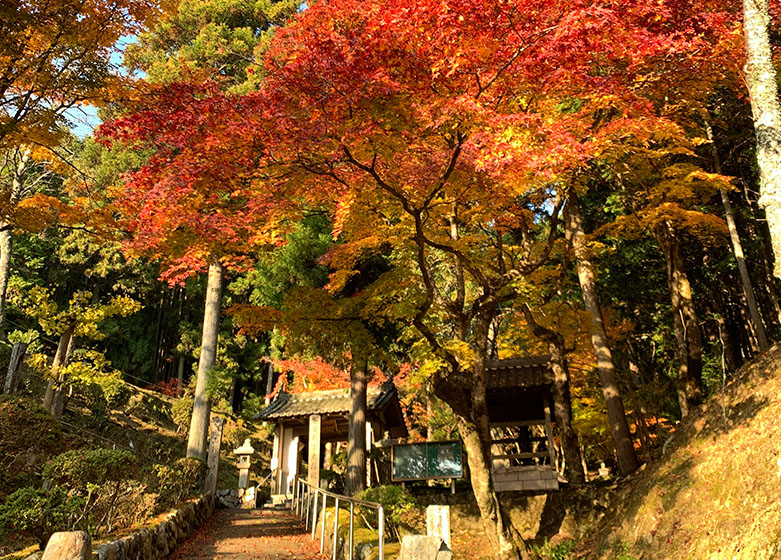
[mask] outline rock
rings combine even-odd
[[[51,556],[46,560],[156,560],[164,558],[170,554],[213,513],[215,502],[215,495],[208,495],[196,501],[187,503],[179,510],[166,516],[164,520],[152,527],[140,529],[124,538],[104,544],[97,548],[94,555],[90,552],[88,556]],[[32,555],[28,560],[44,560],[39,556]]]
[[[163,522],[156,527],[154,533],[154,539],[153,546],[157,549],[159,557],[167,557],[170,551],[168,539],[166,532],[167,526],[167,522]]]
[[[233,509],[234,508],[240,508],[242,501],[236,488],[231,490],[222,490],[218,491],[216,495],[217,501],[221,506]],[[213,502],[212,505],[213,508]]]
[[[373,546],[369,542],[360,547],[358,551],[358,555],[357,555],[360,560],[370,560],[373,550]]]
[[[111,542],[101,545],[96,551],[98,555],[99,560],[118,560],[118,548],[116,544]]]
[[[257,492],[255,487],[248,487],[245,492],[241,499],[241,509],[255,509],[257,506]]]
[[[40,560],[43,553],[41,552],[35,552],[24,558],[26,559],[23,560]]]
[[[117,560],[127,560],[127,553],[126,544],[123,538],[119,540],[113,542],[117,548]]]
[[[140,543],[141,557],[145,560],[155,560],[158,556],[154,548],[152,532],[148,529],[143,529],[138,532]]]
[[[399,560],[452,560],[452,553],[442,539],[438,537],[421,535],[408,535],[403,537]]]
[[[58,532],[53,534],[48,543],[41,559],[42,560],[91,560],[92,553],[91,546],[91,538],[86,532],[78,531],[72,532]]]
[[[132,533],[127,537],[123,539],[125,546],[126,556],[127,560],[135,560],[139,556],[139,548],[140,550],[138,535],[137,533]]]

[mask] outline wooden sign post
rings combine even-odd
[[[205,482],[205,494],[216,493],[218,475],[220,451],[224,422],[224,419],[215,415],[211,421],[211,426],[207,462],[207,466],[208,470]]]

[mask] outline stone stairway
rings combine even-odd
[[[206,525],[169,557],[169,560],[223,560],[227,558],[234,560],[320,560],[319,546],[304,529],[298,517],[277,507],[249,510],[219,510]]]

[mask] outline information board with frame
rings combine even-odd
[[[429,442],[393,445],[391,451],[391,479],[396,482],[436,479],[450,479],[463,478],[464,474],[462,444],[461,440]]]

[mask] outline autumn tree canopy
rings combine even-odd
[[[122,0],[118,2],[100,0],[43,2],[13,0],[0,6],[1,35],[0,44],[0,150],[24,143],[36,143],[52,145],[66,128],[67,116],[64,112],[80,104],[99,104],[111,97],[110,90],[118,93],[119,79],[112,69],[112,54],[117,52],[117,43],[122,37],[136,33],[159,13],[159,3],[145,0]]]
[[[758,329],[745,323],[741,292],[729,283],[735,276],[727,235],[742,232],[761,283],[755,314],[779,332],[777,289],[768,271],[766,228],[758,221],[750,187],[755,173],[742,131],[747,107],[741,88],[742,43],[738,1],[500,0],[321,0],[302,9],[290,2],[252,4],[230,0],[185,0],[128,49],[127,67],[148,73],[138,85],[143,94],[116,107],[121,117],[101,128],[102,141],[135,153],[139,161],[107,194],[107,208],[122,226],[127,251],[161,261],[165,279],[178,286],[209,267],[213,327],[223,298],[235,303],[230,315],[246,334],[275,337],[275,364],[291,372],[295,389],[342,386],[348,375],[362,387],[374,366],[414,373],[415,407],[447,405],[449,429],[458,431],[468,453],[472,488],[498,557],[523,557],[526,548],[492,487],[486,365],[495,358],[542,352],[555,356],[556,412],[573,481],[578,479],[579,435],[592,465],[606,459],[625,474],[637,467],[637,438],[650,445],[645,411],[686,416],[724,375],[763,346]],[[221,298],[222,266],[246,274]],[[721,218],[731,193],[739,214]]]

